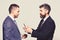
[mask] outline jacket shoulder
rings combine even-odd
[[[12,24],[12,21],[9,16],[7,16],[4,21],[3,24],[3,26],[7,26],[8,24],[8,26]]]

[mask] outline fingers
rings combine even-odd
[[[27,34],[23,34],[22,36],[22,40],[23,39],[27,38]]]

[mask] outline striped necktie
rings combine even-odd
[[[44,19],[42,19],[41,22],[41,27],[43,25],[44,21]]]
[[[14,20],[14,23],[17,24],[16,20]]]

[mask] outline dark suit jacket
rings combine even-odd
[[[13,20],[8,16],[4,21],[3,24],[3,40],[21,40],[21,36],[16,24],[15,24]]]
[[[41,27],[41,23],[39,24],[37,29],[35,31],[34,29],[31,35],[32,37],[36,37],[37,39],[38,40],[52,40],[55,28],[55,24],[51,17],[49,16],[42,26]]]

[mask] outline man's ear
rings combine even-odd
[[[45,10],[47,14],[48,12],[47,8],[46,10]]]

